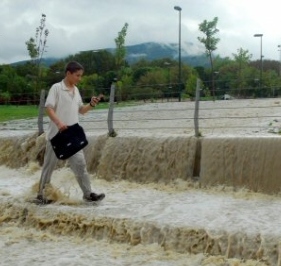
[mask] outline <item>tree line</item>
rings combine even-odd
[[[46,28],[46,16],[42,14],[40,24],[36,31],[35,38],[31,38],[25,43],[31,59],[24,64],[12,65],[0,65],[0,104],[38,104],[41,89],[48,90],[52,84],[63,79],[64,75],[64,67],[66,63],[72,60],[78,61],[86,68],[79,87],[85,101],[94,94],[100,94],[109,95],[109,89],[113,80],[117,79],[116,97],[121,101],[136,100],[143,100],[178,97],[180,95],[184,98],[194,98],[197,78],[201,80],[202,88],[201,97],[217,99],[226,93],[238,98],[261,97],[280,97],[281,91],[280,62],[272,60],[263,60],[262,80],[260,80],[261,65],[259,60],[251,61],[252,55],[241,47],[229,57],[212,56],[220,39],[215,36],[220,31],[217,29],[218,17],[209,22],[205,20],[198,26],[204,37],[197,38],[206,47],[206,55],[210,60],[210,67],[192,67],[183,63],[181,69],[181,81],[178,80],[179,69],[177,60],[166,58],[150,61],[142,59],[135,63],[129,64],[126,60],[125,40],[128,27],[127,22],[115,38],[116,48],[114,53],[104,50],[86,51],[71,55],[48,66],[42,64],[42,58],[44,54],[49,32]]]

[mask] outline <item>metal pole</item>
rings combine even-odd
[[[195,133],[195,137],[200,137],[199,126],[199,109],[200,93],[200,80],[197,78],[196,90],[195,105],[194,119]]]
[[[281,45],[279,44],[278,46],[279,50],[278,51],[280,52],[279,55],[279,76],[281,77]]]
[[[179,11],[179,52],[178,50],[179,57],[178,62],[179,60],[179,68],[178,79],[179,101],[181,101],[181,12],[182,8],[178,6],[175,6],[174,9],[178,11]]]
[[[262,47],[262,40],[263,34],[255,34],[254,37],[260,37],[260,80],[259,82],[260,86],[260,90],[262,86],[262,78],[263,66],[263,62]]]
[[[181,101],[181,88],[182,90],[181,85],[181,10],[179,13],[179,101]]]
[[[262,36],[261,34],[260,43],[260,47],[261,51],[260,49],[261,58],[260,61],[261,59],[261,63],[260,78],[260,83],[262,88],[263,84],[263,76],[262,78],[263,72],[263,60],[262,45]]]

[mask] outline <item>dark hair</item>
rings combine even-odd
[[[72,61],[68,63],[65,68],[65,73],[67,73],[69,71],[71,74],[80,70],[84,70],[83,66],[79,63],[75,61]]]

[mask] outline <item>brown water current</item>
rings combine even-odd
[[[54,204],[42,207],[29,203],[36,193],[44,152],[45,137],[34,134],[0,138],[0,227],[1,265],[87,265],[109,265],[192,265],[281,265],[281,249],[280,240],[281,234],[279,213],[281,209],[279,168],[280,144],[279,138],[206,138],[198,139],[186,136],[118,136],[112,139],[106,135],[89,136],[89,144],[85,150],[89,171],[94,190],[105,192],[107,196],[103,202],[93,206],[82,202],[82,196],[74,177],[66,162],[59,163],[52,180],[52,185],[45,190],[48,196],[54,200]]]

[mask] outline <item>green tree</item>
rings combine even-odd
[[[217,29],[218,17],[216,17],[211,21],[204,20],[202,23],[199,24],[199,30],[205,34],[205,37],[198,37],[198,40],[203,44],[204,44],[206,51],[206,53],[209,58],[211,66],[212,88],[213,93],[213,97],[215,97],[214,88],[215,87],[214,80],[214,68],[212,52],[216,50],[217,49],[217,45],[220,39],[215,37],[215,35],[220,31]]]
[[[77,61],[83,65],[85,69],[83,77],[90,76],[94,74],[98,74],[99,78],[99,89],[97,92],[101,91],[101,88],[109,88],[112,82],[113,78],[116,78],[115,68],[116,68],[114,55],[108,51],[104,50],[98,50],[96,51],[85,51],[69,56],[63,60],[63,64],[69,61]],[[102,79],[102,83],[100,82]]]
[[[10,93],[6,91],[7,92],[1,92],[0,90],[0,100],[1,104],[3,101],[5,104],[9,104],[11,100],[11,95]]]
[[[13,67],[9,65],[4,65],[6,66],[1,67],[0,76],[0,93],[2,93],[2,95],[9,95],[9,98],[5,97],[6,101],[9,100],[14,101],[12,102],[17,103],[25,98],[26,100],[30,96],[28,91],[28,87],[26,79],[18,75],[14,67]]]
[[[271,69],[264,72],[263,79],[262,97],[275,97],[280,95],[281,80],[280,79],[279,75],[276,71]]]
[[[35,83],[35,90],[38,92],[41,88],[41,83],[42,73],[41,64],[43,56],[46,50],[47,38],[49,34],[49,30],[47,29],[46,28],[46,15],[42,13],[41,17],[40,24],[36,29],[35,38],[31,37],[25,44],[26,44],[29,55],[33,64],[34,69]]]
[[[55,63],[51,65],[50,66],[47,70],[46,76],[44,79],[45,83],[47,88],[49,88],[55,83],[59,82],[63,79],[65,75],[64,71],[65,65],[66,64],[64,60],[60,60]]]
[[[122,70],[122,66],[123,68],[125,65],[125,58],[126,54],[125,39],[127,34],[128,24],[129,23],[125,23],[123,27],[119,33],[118,31],[118,35],[115,39],[116,48],[115,53],[115,58],[116,66],[118,70]]]
[[[79,85],[81,92],[82,97],[88,99],[87,101],[90,101],[91,96],[103,93],[102,89],[103,87],[103,82],[104,78],[96,73],[93,73],[95,74],[84,76],[83,76],[81,81],[79,84]]]
[[[141,76],[139,80],[137,85],[152,85],[156,87],[166,83],[166,76],[164,70],[160,68],[154,68],[154,69],[146,73],[145,75]]]
[[[249,51],[241,48],[240,47],[237,51],[237,54],[232,54],[236,63],[238,66],[238,76],[237,78],[238,82],[237,86],[238,90],[238,95],[242,94],[241,93],[241,90],[244,86],[245,88],[245,81],[243,73],[243,69],[247,67],[249,64],[251,57],[252,59],[252,54],[249,54]]]
[[[115,51],[115,61],[117,72],[117,81],[118,79],[117,86],[118,90],[116,92],[116,97],[120,99],[119,100],[123,99],[121,98],[123,93],[122,90],[122,76],[126,74],[124,73],[125,65],[125,59],[126,53],[125,40],[127,32],[128,27],[128,23],[125,23],[123,27],[119,33],[118,31],[118,35],[115,39],[116,48]]]
[[[197,70],[193,70],[191,74],[187,80],[185,88],[185,92],[186,92],[188,96],[192,98],[195,97],[196,91],[197,81],[198,75],[196,71]]]
[[[133,82],[138,82],[138,80],[148,72],[153,70],[153,68],[148,66],[144,66],[142,67],[134,68],[133,71]]]
[[[139,78],[136,84],[137,87],[133,90],[133,94],[137,96],[138,99],[142,99],[144,100],[149,99],[153,99],[156,97],[158,98],[163,96],[163,91],[165,91],[166,77],[165,71],[162,69],[158,67],[153,67],[155,68],[152,68]]]

